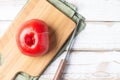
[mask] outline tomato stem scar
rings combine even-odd
[[[28,46],[32,47],[31,46],[35,44],[35,42],[34,33],[30,32],[32,33],[26,34],[25,38],[25,42]]]

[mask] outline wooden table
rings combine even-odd
[[[68,0],[66,1],[71,2],[78,7],[78,12],[86,18],[86,28],[80,33],[76,39],[75,43],[72,49],[73,50],[71,54],[70,59],[68,63],[64,72],[63,77],[62,75],[63,80],[120,80],[120,1],[118,0]],[[0,0],[0,38],[6,30],[14,19],[17,14],[24,5],[27,0]],[[52,63],[40,78],[40,80],[52,80],[52,78],[53,78],[57,68],[60,61],[64,56],[66,52],[64,52],[56,61]]]

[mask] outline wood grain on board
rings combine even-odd
[[[0,66],[0,80],[12,80],[13,77],[19,72],[24,72],[32,76],[38,76],[42,73],[49,63],[57,53],[62,46],[70,35],[74,29],[76,24],[70,19],[58,10],[48,2],[46,1],[48,0],[30,0],[23,9],[18,16],[13,22],[12,24],[5,33],[3,37],[0,40],[0,50],[2,55],[4,59],[2,66]],[[50,48],[47,54],[42,56],[36,57],[29,57],[22,54],[21,53],[18,48],[16,44],[15,37],[16,32],[20,24],[27,20],[32,19],[34,18],[41,19],[47,23],[49,27],[50,46]]]

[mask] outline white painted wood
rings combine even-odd
[[[72,48],[75,50],[120,50],[120,22],[87,22],[86,24],[86,28],[77,36],[74,47]]]
[[[120,71],[120,52],[75,52],[77,51],[71,53],[71,55],[70,60],[66,66],[66,67],[63,73],[63,77],[64,79],[62,80],[80,80],[84,79],[89,80],[91,77],[91,80],[95,78],[97,79],[95,80],[99,80],[99,79],[103,80],[103,78],[107,80],[108,78],[108,80],[114,78],[114,79],[119,78],[120,78],[118,75],[119,75]],[[61,59],[65,56],[66,52],[64,52],[58,59],[49,66],[45,72],[40,78],[40,80],[49,79],[47,80],[52,80],[57,69],[59,63]],[[83,63],[84,62],[86,63]]]
[[[79,0],[81,1],[77,0],[66,0],[69,2],[73,2],[71,3],[78,7],[78,12],[85,17],[87,21],[120,21],[120,1],[118,0]],[[5,20],[10,19],[8,20],[13,20],[18,13],[27,1],[28,0],[0,0],[0,12],[1,10],[0,15],[3,15],[1,16],[0,17],[0,19]],[[9,11],[9,15],[8,13]]]
[[[102,74],[103,77],[99,77],[102,75],[100,73],[100,76],[94,76],[94,74],[64,74],[64,75],[61,80],[119,80],[120,79],[120,75],[119,77],[120,74],[107,74],[105,72],[105,75]],[[40,79],[38,80],[53,80],[53,78],[54,74],[49,74],[47,75],[42,75]]]
[[[83,15],[86,19],[86,21],[96,21],[94,22],[87,22],[87,25],[84,31],[81,32],[76,39],[75,44],[73,48],[74,52],[72,52],[68,63],[67,62],[66,68],[64,72],[62,77],[63,79],[61,80],[120,80],[120,53],[119,51],[115,52],[114,50],[120,50],[120,35],[119,37],[120,31],[120,22],[114,22],[116,21],[120,21],[120,1],[118,0],[66,0],[70,2],[71,2],[78,7],[78,12]],[[2,36],[11,23],[27,1],[28,0],[0,0],[0,37]],[[54,75],[56,71],[60,61],[64,57],[66,53],[63,54],[63,55],[59,57],[56,61],[51,64],[44,73],[39,79],[40,80],[53,80]],[[114,21],[112,22],[95,22],[97,21]],[[104,50],[108,50],[110,52],[104,52]],[[87,52],[83,52],[84,50],[88,50]],[[97,50],[99,50],[98,52],[94,52]],[[98,72],[102,71],[102,73],[98,73]],[[97,77],[95,76],[96,74],[97,76]],[[90,51],[92,50],[93,52]]]
[[[80,73],[92,73],[98,71],[97,69],[96,71],[97,68],[100,69],[99,66],[103,67],[102,70],[104,70],[103,68],[107,69],[106,70],[106,71],[111,72],[120,72],[120,52],[77,52],[75,51],[71,53],[69,60],[67,64],[66,69],[64,72],[65,73],[72,73],[70,74],[75,73],[75,74]],[[52,63],[50,67],[48,67],[48,68],[45,72],[45,74],[51,74],[55,73],[56,70],[58,65],[59,65],[60,61],[64,56],[66,53],[65,51],[56,61]],[[104,68],[106,67],[109,69]]]
[[[0,0],[0,5],[6,6],[7,5],[15,6],[18,5],[23,5],[29,0]]]
[[[14,20],[14,19],[17,15],[19,11],[20,11],[22,7],[17,7],[11,6],[7,5],[9,6],[0,6],[0,12],[1,10],[0,15],[0,20]]]
[[[120,21],[120,0],[66,0],[70,2],[71,2],[78,7],[78,12],[83,15],[86,19],[88,21]]]
[[[27,1],[28,0],[0,0],[0,20],[14,20],[15,16],[16,17],[19,12],[23,7]]]

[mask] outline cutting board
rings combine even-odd
[[[24,7],[13,22],[9,28],[5,33],[4,35],[0,40],[0,52],[2,56],[3,60],[3,62],[1,66],[0,67],[0,80],[12,80],[15,76],[16,74],[20,72],[24,72],[32,76],[39,76],[44,70],[60,49],[66,41],[74,29],[76,24],[70,19],[53,6],[46,0],[30,0]],[[44,21],[48,24],[49,28],[50,47],[46,55],[35,57],[31,57],[23,55],[18,48],[15,39],[15,35],[17,31],[17,30],[21,24],[25,21],[29,20],[30,19],[40,19]]]

